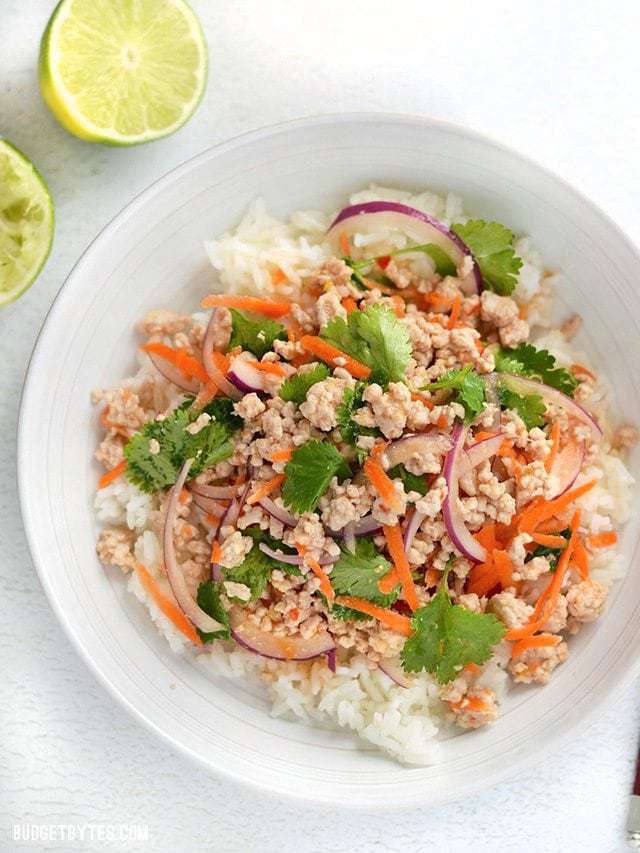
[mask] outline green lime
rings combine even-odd
[[[202,97],[207,78],[207,52],[205,39],[197,17],[183,0],[61,0],[51,16],[41,41],[39,77],[43,97],[56,118],[71,133],[85,140],[116,145],[131,145],[151,141],[173,133],[189,119]]]
[[[52,199],[44,180],[29,160],[6,140],[0,139],[0,305],[11,302],[23,293],[33,282],[42,268],[50,252],[54,229],[54,215]]]

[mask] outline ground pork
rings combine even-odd
[[[327,325],[332,320],[337,317],[346,319],[347,313],[341,302],[340,297],[335,288],[331,288],[319,297],[316,303],[317,324],[321,328]]]
[[[156,337],[173,336],[187,329],[191,323],[191,319],[189,315],[179,314],[175,312],[164,309],[156,309],[149,312],[142,321],[136,324],[136,330],[142,335],[149,338]]]
[[[608,593],[607,587],[595,580],[587,579],[571,587],[567,593],[566,598],[569,614],[579,622],[590,622],[595,620],[601,615]]]
[[[99,560],[105,565],[116,566],[126,573],[132,569],[135,564],[135,559],[132,551],[135,538],[134,532],[124,528],[105,528],[100,532],[96,548]]]
[[[345,391],[349,384],[346,380],[332,377],[316,383],[309,389],[305,402],[300,405],[300,411],[312,425],[324,431],[329,431],[338,425],[337,411],[343,400]]]
[[[498,617],[508,629],[521,627],[528,622],[530,617],[533,612],[533,608],[520,599],[512,591],[505,591],[491,597],[487,609]]]
[[[233,568],[241,564],[253,546],[253,540],[247,536],[243,536],[239,531],[235,531],[221,544],[221,553],[219,561],[222,566],[228,568]]]
[[[520,656],[511,660],[508,665],[508,670],[516,683],[536,683],[545,684],[549,681],[551,674],[556,667],[568,658],[568,647],[566,642],[560,641],[557,645],[537,648],[528,649]]]
[[[530,331],[528,323],[519,317],[519,308],[516,302],[509,297],[500,296],[489,290],[484,290],[481,295],[481,317],[484,321],[494,324],[498,330],[500,341],[505,347],[514,347],[527,340]]]
[[[455,716],[456,723],[461,727],[467,729],[476,729],[495,721],[498,715],[498,703],[494,691],[488,688],[476,688],[471,692],[467,693],[458,703],[448,703]]]
[[[373,383],[366,388],[363,394],[363,400],[370,404],[375,418],[375,424],[387,438],[396,438],[402,435],[406,425],[408,413],[412,403],[410,391],[404,383],[394,382],[389,383],[386,393],[379,385]]]

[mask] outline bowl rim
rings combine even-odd
[[[412,113],[380,111],[314,114],[269,124],[236,135],[207,148],[169,170],[131,198],[129,202],[107,222],[87,245],[70,269],[45,315],[30,354],[20,397],[17,425],[17,478],[19,505],[30,556],[52,610],[76,652],[96,679],[129,714],[181,755],[221,777],[240,783],[271,797],[286,796],[293,801],[327,806],[338,804],[352,812],[367,811],[371,806],[296,790],[284,790],[247,777],[221,763],[216,764],[191,749],[157,724],[129,700],[100,668],[82,642],[63,606],[57,599],[52,579],[45,568],[45,562],[36,558],[37,524],[31,515],[27,496],[28,486],[25,475],[28,450],[24,414],[39,360],[44,357],[41,351],[48,326],[55,320],[63,293],[83,264],[139,206],[201,162],[234,149],[291,130],[347,123],[385,122],[399,126],[408,124],[425,128],[438,127],[465,138],[488,145],[543,173],[597,214],[618,236],[640,263],[640,251],[634,242],[601,206],[553,170],[488,134],[446,119]],[[574,739],[591,724],[597,713],[605,706],[612,706],[640,673],[640,656],[624,671],[619,673],[607,692],[596,698],[565,733],[551,733],[537,753],[519,752],[506,766],[495,768],[484,778],[483,784],[492,786],[519,773],[526,768],[536,766],[565,739]],[[455,793],[445,792],[429,796],[429,806],[458,799],[478,788],[477,781],[460,784]],[[375,807],[386,812],[406,811],[417,807],[417,799],[411,799],[405,804],[392,803]]]

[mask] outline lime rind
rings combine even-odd
[[[52,199],[45,181],[27,157],[8,141],[0,138],[0,305],[5,305],[17,299],[36,279],[50,254],[54,231],[54,212]]]
[[[195,80],[190,97],[183,100],[173,98],[173,107],[181,107],[174,121],[152,128],[148,126],[140,132],[121,132],[111,123],[97,123],[79,103],[79,97],[84,95],[82,88],[75,94],[68,89],[61,71],[65,64],[64,48],[61,44],[65,25],[77,12],[88,8],[92,11],[96,8],[92,0],[60,0],[53,13],[42,36],[39,61],[39,78],[42,95],[49,108],[65,129],[79,138],[112,146],[130,146],[144,143],[165,137],[180,129],[191,117],[200,103],[205,92],[208,75],[208,60],[206,40],[199,20],[185,0],[164,0],[165,8],[179,15],[187,29],[183,34],[183,44],[197,53],[197,65],[190,69]],[[146,69],[147,79],[131,79],[131,89],[137,88],[137,108],[125,98],[120,101],[113,95],[122,89],[122,69],[113,62],[115,46],[120,53],[127,50],[122,33],[109,34],[110,21],[117,16],[111,14],[119,6],[128,9],[132,4],[112,0],[109,4],[110,16],[94,33],[84,27],[81,37],[90,40],[102,39],[103,44],[109,42],[111,49],[112,73],[97,64],[83,67],[76,61],[75,79],[84,74],[88,81],[87,90],[95,83],[96,98],[91,108],[102,115],[120,106],[119,114],[130,112],[132,124],[138,122],[141,116],[168,108],[161,98],[163,85],[157,87],[158,69]],[[147,39],[158,29],[156,20],[143,37]],[[170,73],[178,76],[181,70],[178,63],[174,63]],[[82,56],[85,52],[77,50],[69,51],[73,57]],[[145,101],[141,93],[144,87],[151,96]],[[156,89],[148,83],[155,72]],[[168,50],[171,42],[165,39],[164,52]],[[156,58],[159,62],[163,51],[156,50]],[[154,8],[154,19],[157,19],[158,4]]]

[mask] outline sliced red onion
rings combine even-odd
[[[600,440],[603,436],[603,431],[594,417],[584,408],[574,400],[557,389],[535,380],[508,373],[498,373],[499,378],[508,384],[508,386],[518,393],[525,394],[538,394],[546,403],[560,407],[570,416],[577,419],[589,427],[595,440]]]
[[[241,391],[247,393],[255,392],[259,393],[265,391],[264,380],[264,374],[254,368],[250,363],[245,360],[240,358],[235,358],[231,364],[228,373],[229,380]]]
[[[214,486],[197,483],[195,480],[190,483],[189,487],[191,492],[200,494],[205,497],[224,500],[227,499],[231,499],[237,495],[238,488],[232,485],[228,486]]]
[[[197,506],[205,512],[217,518],[221,518],[225,515],[226,508],[215,500],[206,497],[196,492],[192,492],[193,501]]]
[[[353,531],[355,538],[366,536],[374,535],[382,531],[381,523],[370,514],[365,516],[355,523]],[[344,539],[345,537],[345,527],[342,530],[338,531],[331,530],[331,535]]]
[[[350,553],[355,553],[356,547],[355,522],[351,521],[343,529],[343,537],[345,546]]]
[[[179,606],[186,616],[197,628],[206,633],[222,630],[223,626],[211,617],[200,608],[189,592],[182,570],[177,561],[175,552],[173,528],[177,513],[179,499],[193,461],[189,459],[184,463],[177,480],[170,492],[164,527],[163,543],[164,553],[164,563],[169,583],[174,596]]]
[[[327,661],[327,665],[330,671],[335,674],[337,666],[336,655],[336,650],[335,648],[327,652],[326,655]]]
[[[251,477],[248,477],[244,490],[239,498],[234,498],[224,514],[220,523],[220,527],[231,525],[231,527],[235,525],[239,517],[249,492],[251,485]]]
[[[274,559],[289,565],[301,566],[303,562],[303,558],[299,555],[287,554],[279,550],[272,549],[264,543],[259,543],[259,549],[268,556]],[[319,559],[319,565],[327,565],[335,563],[335,559],[327,556]]]
[[[456,548],[464,556],[476,562],[484,562],[486,558],[486,550],[473,536],[466,526],[463,517],[459,499],[459,486],[458,479],[459,459],[464,447],[467,430],[462,424],[458,423],[454,427],[452,435],[453,445],[445,460],[443,473],[447,483],[448,489],[447,497],[443,503],[443,516],[448,535]]]
[[[146,352],[154,366],[163,377],[182,390],[187,392],[196,394],[199,392],[201,385],[197,380],[188,380],[177,368],[155,353],[151,352]]]
[[[246,613],[240,608],[234,607],[230,612],[231,633],[236,642],[244,648],[269,659],[298,661],[312,659],[321,655],[325,655],[335,650],[335,643],[330,633],[325,628],[309,639],[305,639],[300,635],[288,637],[277,637],[271,632],[261,631],[257,626],[245,621]]]
[[[411,686],[411,682],[402,668],[400,661],[397,659],[391,658],[381,659],[378,665],[380,670],[386,674],[391,680],[399,686],[404,688],[408,688]]]
[[[211,563],[211,576],[214,581],[221,581],[223,578],[222,568],[220,564],[216,563]]]
[[[410,548],[414,538],[422,522],[426,518],[426,514],[418,511],[414,510],[413,514],[404,531],[403,540],[405,554]]]
[[[274,501],[267,497],[263,497],[258,503],[269,515],[287,527],[295,527],[297,523],[296,518],[284,508],[277,505]]]
[[[213,343],[216,331],[216,325],[220,320],[220,313],[221,309],[213,308],[211,315],[205,334],[202,347],[202,358],[205,369],[210,378],[222,393],[233,399],[240,399],[242,395],[236,386],[227,379],[217,366],[212,356],[213,350]]]
[[[415,434],[407,435],[393,442],[386,448],[385,453],[388,468],[392,468],[407,461],[415,454],[423,454],[444,455],[451,447],[450,437],[441,433]]]
[[[558,478],[558,488],[551,498],[559,497],[572,487],[580,473],[584,464],[585,452],[584,446],[571,443],[564,447],[557,455],[552,465],[550,473]]]
[[[349,206],[340,211],[328,230],[328,236],[337,244],[341,232],[346,234],[394,231],[400,231],[418,244],[431,243],[441,248],[458,268],[463,264],[465,257],[470,257],[473,263],[472,272],[462,281],[465,292],[478,293],[482,290],[482,278],[479,267],[467,245],[442,222],[419,210],[397,202],[381,201],[372,201]]]
[[[461,454],[459,473],[460,477],[465,472],[467,465],[472,469],[476,467],[480,464],[492,458],[497,454],[505,439],[501,433],[496,435],[482,440],[465,449],[464,455]]]

